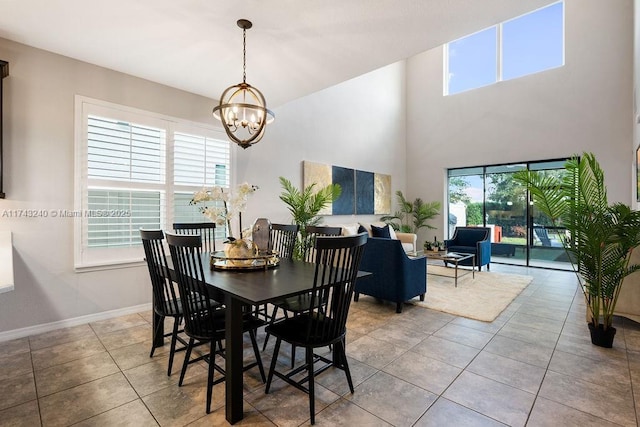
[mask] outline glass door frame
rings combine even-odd
[[[558,262],[557,258],[562,258],[561,244],[556,235],[563,230],[556,227],[552,227],[547,224],[535,224],[534,212],[529,191],[525,191],[524,214],[525,238],[523,244],[513,244],[513,247],[498,249],[494,255],[494,250],[498,248],[496,241],[492,243],[492,262],[499,263],[560,270],[571,269],[570,263]],[[452,177],[480,176],[482,184],[482,226],[487,226],[488,217],[488,192],[487,177],[492,174],[491,169],[496,170],[514,168],[542,171],[547,170],[557,170],[564,169],[564,165],[568,158],[557,158],[553,159],[526,161],[447,169],[447,195],[446,199],[447,207],[446,211],[447,217],[451,219],[451,186],[450,181]],[[445,234],[446,238],[451,238],[454,227],[448,226]],[[543,255],[551,258],[545,261]],[[466,206],[472,204],[467,202]]]

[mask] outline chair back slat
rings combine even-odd
[[[215,251],[215,232],[216,224],[212,222],[204,222],[202,223],[173,223],[173,229],[176,234],[187,235],[201,235],[202,251],[211,252]]]
[[[306,336],[307,341],[332,342],[346,334],[346,323],[355,283],[364,248],[368,237],[367,232],[352,236],[317,236],[315,240],[315,266],[314,283],[311,292],[312,301],[323,302],[319,304],[311,304],[307,314],[311,320],[308,322]]]
[[[280,259],[292,259],[299,228],[298,224],[272,224],[271,227],[269,246],[270,250],[277,252]]]
[[[184,315],[185,331],[190,336],[202,339],[209,339],[215,330],[214,319],[212,315],[214,308],[212,304],[204,277],[202,258],[202,245],[200,235],[183,235],[166,233],[172,260],[176,273],[181,303]]]
[[[153,294],[154,310],[157,314],[165,316],[171,313],[179,313],[179,307],[178,296],[169,275],[167,264],[166,256],[163,243],[164,239],[164,234],[162,230],[146,230],[140,229],[140,234],[145,253],[145,257],[149,271],[152,287]]]
[[[342,231],[342,227],[320,226],[307,226],[305,229],[302,251],[304,261],[311,262],[315,262],[315,241],[317,236],[340,236]]]

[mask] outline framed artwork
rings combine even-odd
[[[636,150],[636,185],[637,201],[640,202],[640,145]]]
[[[303,161],[303,186],[307,186],[314,182],[321,188],[333,183],[340,184],[342,191],[341,196],[335,201],[324,208],[319,214],[323,215],[357,215],[370,214],[389,215],[391,210],[391,176],[372,172],[358,170],[332,165],[320,164],[307,161]]]

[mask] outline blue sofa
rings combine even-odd
[[[402,313],[403,303],[417,296],[423,301],[427,286],[426,257],[408,257],[399,240],[370,237],[365,246],[360,266],[360,270],[373,273],[372,275],[357,280],[355,287],[354,301],[358,301],[360,293],[384,300],[396,303],[396,313]]]
[[[491,246],[490,237],[491,229],[487,227],[456,227],[452,239],[444,241],[447,252],[475,254],[475,264],[478,268],[481,272],[482,266],[486,265],[488,270],[490,269],[491,253]],[[472,266],[472,259],[460,261],[460,265]]]

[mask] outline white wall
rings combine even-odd
[[[74,96],[78,94],[195,121],[209,121],[212,100],[5,40],[0,38],[0,58],[10,62],[10,76],[4,79],[4,189],[7,198],[0,201],[0,232],[13,231],[15,291],[0,294],[0,332],[146,303],[150,301],[148,272],[145,267],[82,273],[75,273],[73,269],[73,220],[69,218],[10,218],[6,213],[18,209],[54,210],[74,208]]]
[[[129,268],[78,273],[73,271],[73,220],[57,218],[10,218],[2,214],[17,209],[57,210],[74,208],[74,98],[76,94],[197,122],[212,123],[210,112],[216,101],[5,40],[0,38],[0,59],[10,62],[10,76],[4,80],[4,188],[7,198],[0,201],[0,232],[12,231],[14,244],[15,291],[0,294],[0,333],[133,306],[150,302],[149,278],[145,266]],[[259,144],[246,150],[236,149],[237,182],[250,181],[262,188],[250,199],[245,224],[260,216],[271,218],[273,222],[290,222],[285,204],[277,198],[281,191],[277,177],[284,176],[301,186],[301,161],[307,160],[391,174],[393,189],[403,189],[405,182],[405,134],[404,63],[398,63],[275,109],[277,119]]]
[[[277,198],[282,190],[277,178],[282,175],[299,188],[302,187],[302,160],[392,175],[392,191],[405,189],[405,127],[406,107],[404,82],[405,76],[405,62],[399,62],[284,105],[276,110],[276,121],[268,127],[264,139],[256,145],[238,154],[236,166],[240,179],[260,186],[260,190],[250,197],[245,217],[250,221],[260,216],[268,217],[273,222],[290,222],[291,218],[284,203]],[[331,224],[365,221],[380,217],[358,216],[326,216],[323,223]]]
[[[585,151],[594,152],[605,171],[610,201],[631,202],[634,163],[632,111],[633,77],[633,0],[606,2],[598,0],[566,0],[566,59],[563,67],[443,98],[443,49],[437,48],[411,58],[407,62],[407,107],[408,115],[407,138],[407,197],[445,201],[446,169],[451,168],[565,157]],[[442,237],[445,218],[442,214],[437,236]]]

